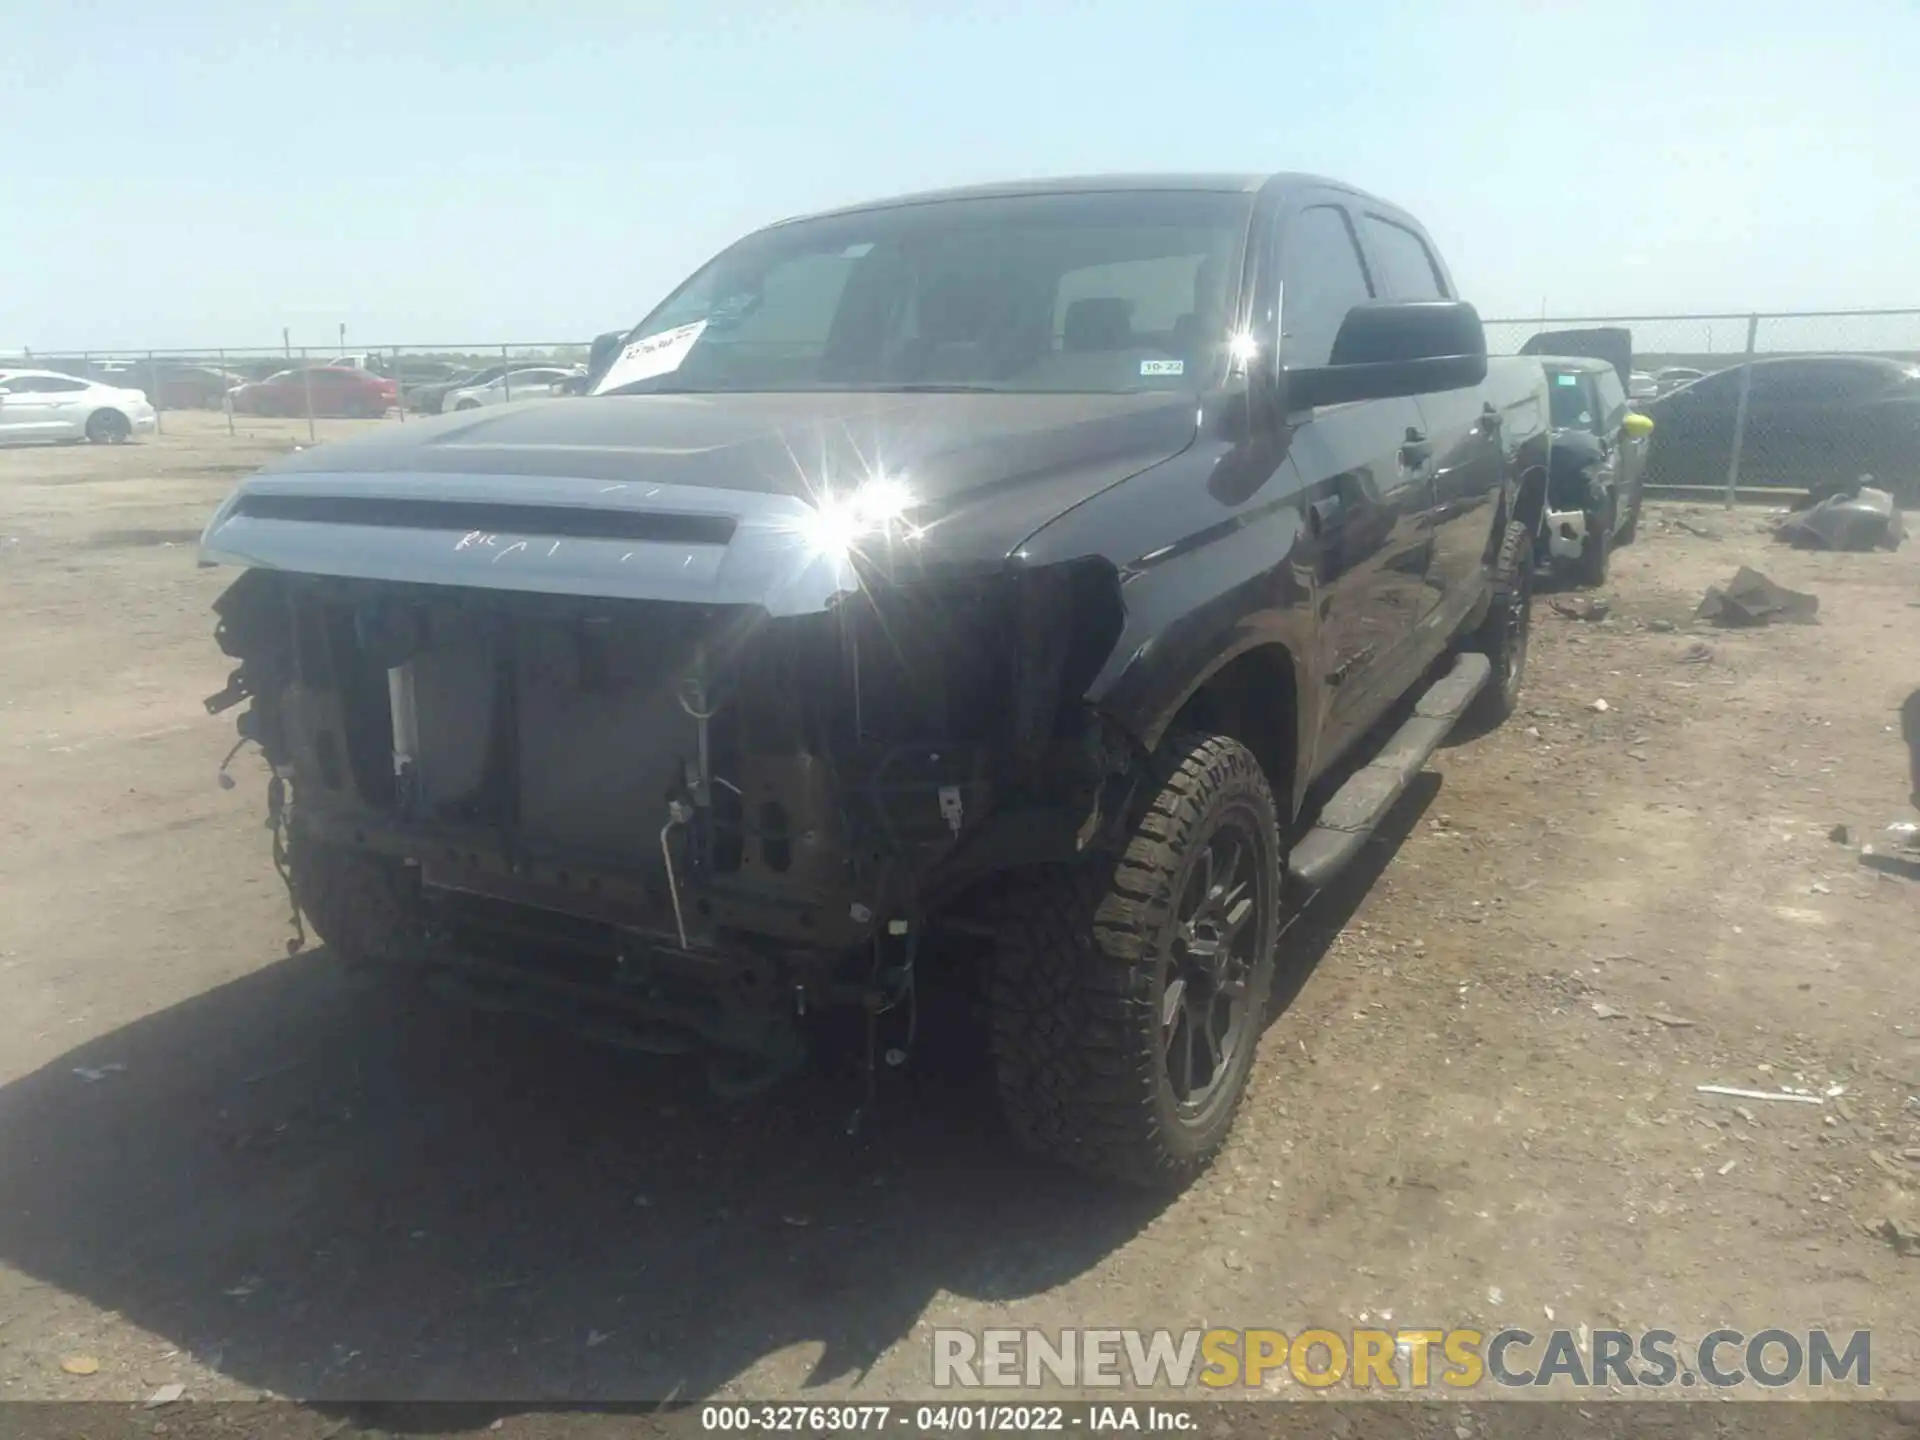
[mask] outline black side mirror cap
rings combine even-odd
[[[1473,306],[1459,301],[1372,301],[1353,307],[1342,322],[1326,366],[1283,371],[1287,411],[1298,412],[1322,405],[1411,396],[1469,387],[1484,381],[1488,364],[1483,324]]]

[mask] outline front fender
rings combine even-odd
[[[1262,485],[1243,485],[1245,456],[1224,445],[1196,448],[1133,478],[1041,530],[1021,547],[1032,560],[1053,560],[1090,552],[1112,557],[1120,577],[1124,615],[1120,635],[1086,691],[1086,699],[1145,747],[1156,746],[1194,693],[1234,659],[1263,646],[1282,645],[1298,662],[1313,653],[1315,570],[1296,471],[1282,460]],[[1301,754],[1311,754],[1316,707],[1302,703],[1298,738]],[[1314,693],[1307,676],[1295,676],[1297,696]]]

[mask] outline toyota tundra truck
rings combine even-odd
[[[1287,174],[1109,177],[993,185],[866,204],[768,226],[719,253],[630,331],[586,398],[529,401],[392,428],[283,457],[240,485],[205,527],[201,560],[241,571],[216,604],[218,643],[237,665],[210,712],[239,706],[239,737],[264,752],[273,847],[297,908],[331,952],[359,966],[441,977],[652,1049],[703,1048],[738,1088],[780,1081],[836,1011],[867,1036],[867,1070],[910,1062],[937,966],[970,966],[1009,1129],[1029,1148],[1126,1184],[1182,1185],[1219,1151],[1243,1099],[1288,918],[1346,865],[1449,730],[1504,720],[1525,675],[1534,551],[1548,479],[1549,394],[1538,361],[1488,358],[1482,327],[1421,224],[1398,207],[1331,180]]]

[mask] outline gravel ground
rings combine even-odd
[[[213,783],[232,732],[198,704],[226,679],[207,607],[227,576],[192,564],[198,526],[236,477],[306,437],[305,424],[169,414],[166,434],[141,445],[0,450],[0,835],[0,1398],[135,1401],[176,1382],[194,1399],[276,1396],[538,1400],[721,1396],[898,1399],[928,1392],[931,1327],[1422,1325],[1873,1329],[1873,1393],[1920,1398],[1920,1259],[1902,1257],[1882,1227],[1920,1228],[1920,995],[1912,980],[1920,885],[1861,865],[1857,846],[1904,812],[1906,783],[1894,707],[1920,676],[1920,553],[1808,556],[1769,544],[1758,512],[1652,505],[1639,542],[1617,556],[1605,620],[1573,619],[1541,598],[1525,708],[1499,733],[1443,751],[1358,869],[1307,911],[1284,943],[1289,1002],[1268,1031],[1236,1139],[1211,1175],[1170,1203],[1111,1196],[1012,1154],[974,1075],[932,1075],[897,1086],[855,1140],[843,1133],[856,1091],[825,1077],[748,1106],[723,1106],[686,1065],[591,1050],[531,1023],[416,1005],[347,982],[321,953],[287,954],[286,898],[268,862],[258,763],[243,757],[232,792]],[[1724,632],[1691,619],[1701,592],[1745,562],[1821,599],[1820,624]],[[1699,1084],[1812,1090],[1822,1105],[1713,1099]]]

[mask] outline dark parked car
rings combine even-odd
[[[1643,503],[1643,478],[1654,422],[1631,409],[1617,367],[1605,360],[1580,357],[1541,356],[1540,360],[1548,378],[1553,432],[1548,505],[1539,541],[1540,561],[1570,572],[1582,585],[1604,584],[1612,548],[1634,540]]]
[[[406,390],[407,408],[411,411],[429,414],[441,413],[443,402],[448,395],[459,389],[490,384],[522,365],[502,363],[481,369],[458,371],[444,380],[412,386]]]
[[[103,382],[143,390],[157,407],[163,410],[194,409],[221,409],[229,390],[245,382],[243,377],[220,367],[183,361],[157,360],[152,362],[143,359],[102,374]]]
[[[228,402],[236,412],[278,416],[381,417],[397,402],[397,382],[351,367],[316,366],[311,368],[286,370],[259,381],[246,383],[229,392]]]
[[[1000,1099],[1017,1136],[1036,1151],[1130,1183],[1182,1183],[1225,1142],[1261,1035],[1286,910],[1340,871],[1459,718],[1493,725],[1514,709],[1526,663],[1533,553],[1548,476],[1548,389],[1536,361],[1488,360],[1480,322],[1412,216],[1336,182],[1282,174],[1026,182],[869,205],[768,227],[723,251],[631,332],[594,394],[445,417],[287,456],[238,489],[208,524],[202,558],[248,568],[218,602],[220,643],[240,664],[210,710],[251,700],[239,723],[275,766],[267,802],[300,907],[339,956],[400,969],[424,966],[534,1009],[666,1047],[696,1035],[721,1049],[729,1088],[784,1076],[823,1011],[861,1016],[870,1073],[910,1059],[919,1011],[970,980],[987,1012]],[[1357,769],[1328,799],[1319,783],[1350,758]],[[1382,749],[1361,748],[1393,713],[1399,727]]]
[[[1832,491],[1867,473],[1907,505],[1920,500],[1920,365],[1877,357],[1836,355],[1774,358],[1754,361],[1740,460],[1740,482],[1757,486],[1788,486],[1816,492]],[[1719,484],[1725,481],[1732,449],[1742,370],[1739,366],[1704,377],[1644,405],[1645,413],[1657,422],[1659,436],[1646,476],[1652,484]]]

